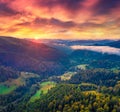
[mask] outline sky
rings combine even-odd
[[[12,36],[20,38],[32,38],[37,39],[41,38],[54,39],[120,39],[120,0],[0,0],[0,36]]]

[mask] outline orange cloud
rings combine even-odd
[[[120,39],[120,17],[119,13],[120,9],[120,2],[116,0],[63,0],[13,0],[0,0],[0,35],[14,36],[18,37],[31,38],[37,37],[38,38],[61,38],[66,39],[64,38],[90,39],[97,39],[101,38]]]

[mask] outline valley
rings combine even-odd
[[[120,108],[120,55],[119,48],[114,51],[107,50],[107,52],[99,51],[95,50],[91,50],[91,44],[95,45],[95,42],[90,41],[90,46],[88,46],[89,42],[87,40],[86,47],[82,48],[72,49],[71,45],[65,44],[65,41],[61,40],[59,45],[57,45],[59,41],[49,44],[52,41],[48,41],[43,43],[37,43],[30,40],[18,39],[11,37],[2,37],[0,40],[0,112],[119,112]],[[102,50],[106,50],[104,45]],[[97,40],[97,45],[99,42]],[[98,46],[93,46],[95,47],[97,48]],[[107,44],[108,46],[109,40]]]

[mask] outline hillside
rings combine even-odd
[[[65,85],[60,85],[56,87],[49,91],[47,95],[43,96],[42,98],[38,100],[34,103],[29,104],[26,110],[30,112],[119,112],[119,106],[120,106],[119,102],[119,98],[114,96],[106,95],[93,91],[86,92],[82,92],[80,89],[80,86],[76,85],[71,85],[69,84]],[[23,112],[22,109],[21,111]]]
[[[50,73],[55,74],[60,73],[65,67],[61,64],[64,60],[67,55],[56,49],[48,46],[44,44],[30,41],[28,40],[22,39],[18,39],[10,37],[0,37],[0,60],[1,64],[6,66],[10,66],[19,70],[25,71],[36,72],[40,74],[41,73],[52,74]]]

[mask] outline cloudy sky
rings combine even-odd
[[[120,39],[120,0],[0,0],[0,35],[3,36],[11,36],[23,38],[50,38],[71,39]]]

